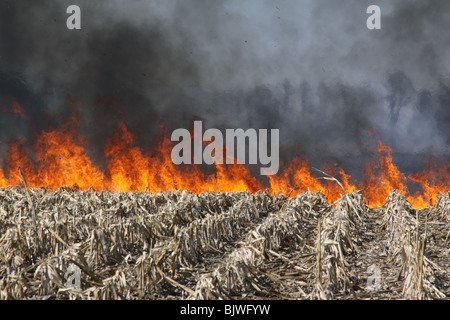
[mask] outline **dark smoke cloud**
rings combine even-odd
[[[169,131],[179,127],[189,128],[196,119],[205,120],[205,127],[230,128],[279,128],[281,137],[281,153],[287,159],[294,154],[308,154],[313,165],[320,166],[325,161],[337,161],[347,168],[360,165],[361,160],[376,147],[376,140],[370,137],[369,130],[400,155],[409,155],[400,159],[404,166],[418,168],[423,164],[423,156],[432,153],[448,159],[450,155],[450,82],[449,76],[450,40],[450,3],[446,1],[376,1],[382,11],[382,30],[372,31],[366,28],[366,9],[373,1],[294,0],[264,1],[202,1],[198,0],[156,1],[5,1],[0,2],[0,96],[1,100],[0,138],[3,143],[21,135],[32,141],[33,134],[66,121],[73,110],[69,97],[81,101],[82,132],[91,143],[89,150],[100,163],[104,145],[119,121],[124,120],[144,145],[152,145],[159,132],[159,124],[167,119]],[[82,9],[82,30],[71,31],[66,28],[66,7],[77,3]],[[19,101],[29,116],[27,121],[5,111],[11,95]]]

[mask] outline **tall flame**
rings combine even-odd
[[[341,187],[336,181],[318,178],[311,172],[309,161],[295,157],[290,164],[285,164],[277,175],[268,176],[269,187],[252,175],[250,169],[242,164],[226,165],[216,163],[214,173],[205,174],[198,166],[176,166],[171,159],[172,141],[162,134],[153,153],[143,150],[139,147],[133,134],[122,121],[107,144],[104,151],[107,160],[106,169],[100,169],[89,156],[87,150],[88,140],[77,133],[79,121],[74,115],[69,122],[57,128],[41,132],[37,137],[33,145],[32,156],[25,146],[25,139],[18,139],[8,144],[7,156],[0,171],[0,188],[23,183],[17,171],[20,164],[30,187],[37,188],[45,186],[54,189],[68,185],[85,190],[92,187],[97,190],[128,191],[146,191],[154,192],[172,190],[188,190],[198,193],[209,191],[247,191],[255,192],[266,189],[272,192],[294,195],[308,190],[315,192],[321,190],[330,201],[336,201],[344,191],[363,190],[371,206],[382,206],[391,190],[398,189],[417,208],[427,207],[436,200],[438,192],[447,191],[449,187],[449,161],[441,164],[431,157],[427,169],[421,172],[406,177],[392,161],[392,150],[379,141],[377,149],[374,153],[376,159],[365,165],[363,181],[358,183],[352,182],[352,177],[342,169],[330,167],[325,170],[338,177]],[[408,191],[407,183],[417,183],[421,189],[412,194]],[[164,133],[166,128],[163,124],[160,129]]]

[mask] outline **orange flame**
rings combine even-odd
[[[97,190],[108,190],[125,192],[147,190],[151,192],[174,190],[189,190],[196,193],[211,191],[246,191],[255,192],[266,189],[273,193],[284,193],[291,196],[310,190],[312,192],[322,191],[330,202],[338,200],[344,191],[335,181],[321,179],[312,174],[308,160],[302,160],[297,156],[276,175],[268,176],[268,187],[250,173],[250,169],[242,164],[226,165],[216,163],[214,173],[205,174],[198,166],[176,166],[171,159],[172,141],[162,134],[154,153],[144,151],[137,144],[134,136],[122,121],[108,142],[104,151],[107,159],[106,169],[102,170],[92,161],[86,150],[88,144],[87,139],[77,133],[79,122],[76,117],[72,117],[69,122],[55,129],[44,131],[37,136],[31,155],[25,146],[25,140],[19,139],[9,144],[5,161],[5,171],[0,167],[0,188],[23,183],[17,171],[20,164],[30,188],[37,188],[45,186],[54,189],[68,185],[85,190],[91,187]],[[441,165],[431,158],[427,170],[406,177],[392,161],[392,149],[379,142],[374,161],[365,165],[365,179],[359,183],[352,183],[351,176],[341,169],[331,167],[324,170],[336,176],[346,191],[363,190],[371,206],[382,206],[391,190],[398,189],[417,209],[426,207],[435,202],[439,191],[448,191],[449,162]],[[421,190],[411,195],[406,184],[411,182],[420,185]],[[166,128],[163,124],[160,129],[164,133]]]
[[[366,197],[371,200],[371,204],[377,206],[383,205],[388,195],[393,189],[397,189],[400,193],[404,194],[408,193],[406,186],[407,179],[406,178],[395,165],[392,160],[392,149],[382,144],[380,140],[378,144],[377,160],[371,163],[365,165],[365,175],[366,179],[364,182],[363,186]]]
[[[20,105],[16,99],[12,97],[11,99],[12,103],[10,108],[7,110],[15,114],[24,119],[28,119],[28,117],[25,112],[21,105]]]
[[[423,208],[436,203],[438,193],[444,191],[448,190],[448,186],[450,174],[450,159],[445,164],[441,165],[437,164],[434,155],[429,160],[428,166],[423,172],[411,175],[408,178],[422,186],[422,194],[419,190],[413,195],[408,196],[407,200],[411,202],[416,208]]]

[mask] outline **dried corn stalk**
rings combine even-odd
[[[404,282],[402,294],[408,299],[443,298],[446,296],[427,280],[425,274],[433,272],[430,266],[426,261],[424,256],[426,240],[420,233],[419,228],[419,221],[417,213],[403,195],[399,194],[397,190],[393,190],[390,194],[384,207],[384,222],[387,232],[387,240],[386,244],[388,253],[393,260],[401,260],[401,269],[399,275],[404,274]]]
[[[336,292],[353,292],[352,284],[348,275],[348,264],[345,257],[358,253],[358,249],[354,238],[356,233],[356,229],[360,223],[360,216],[368,211],[368,207],[367,202],[361,192],[355,192],[344,195],[328,213],[323,218],[319,220],[318,233],[316,244],[317,257],[316,274],[317,280],[314,297],[321,299],[333,299]]]
[[[303,208],[304,202],[300,207],[301,199],[294,198],[294,199],[282,207],[280,211],[275,214],[269,215],[264,221],[253,228],[248,234],[240,247],[233,251],[225,257],[223,261],[216,266],[212,272],[202,275],[198,281],[195,292],[191,298],[215,298],[247,292],[251,290],[255,290],[261,294],[265,291],[260,282],[260,277],[268,275],[260,270],[266,261],[279,256],[277,252],[281,247],[295,247],[296,243],[300,242],[302,232],[301,227],[303,220],[308,214]],[[277,281],[276,275],[271,275],[271,281]]]

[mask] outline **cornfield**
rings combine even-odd
[[[347,193],[334,203],[328,203],[323,194],[308,192],[289,198],[282,194],[239,192],[231,193],[149,192],[98,192],[94,190],[81,191],[66,187],[53,191],[43,188],[30,190],[16,186],[0,190],[0,299],[128,299],[417,299],[448,299],[450,295],[450,193],[440,193],[435,205],[419,210],[414,209],[399,192],[393,190],[382,207],[371,208],[362,192]]]

